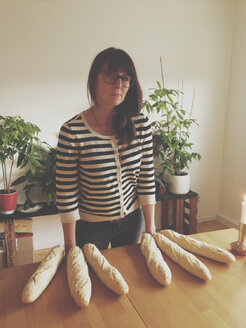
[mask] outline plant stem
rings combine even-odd
[[[182,89],[181,100],[181,108],[183,108],[183,84],[184,80],[182,78],[182,87],[181,91]]]
[[[4,190],[8,189],[7,188],[7,180],[6,167],[6,163],[2,163],[3,178]]]
[[[14,162],[14,157],[13,157],[11,162],[11,166],[9,175],[9,179],[7,187],[7,191],[10,192],[10,187],[12,174],[12,170]]]
[[[160,55],[160,63],[161,69],[162,83],[164,89],[164,77],[163,70],[162,59]]]
[[[192,101],[190,115],[190,120],[192,117],[193,109],[195,94],[195,89],[194,87],[193,94]]]
[[[165,88],[164,83],[164,75],[163,70],[162,59],[160,55],[160,62],[161,70],[162,82],[163,88]],[[167,120],[168,126],[167,124],[168,133],[170,133],[169,117],[169,113],[167,111]]]
[[[178,90],[177,99],[178,105],[179,107],[180,99],[180,81],[178,78]]]
[[[4,165],[1,161],[2,170],[3,174],[3,187],[5,190],[4,179],[5,179],[4,174]]]

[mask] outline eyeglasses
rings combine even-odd
[[[122,85],[122,87],[127,88],[129,88],[131,86],[132,82],[132,80],[130,76],[126,75],[118,75],[118,73],[117,72],[113,72],[106,70],[101,69],[100,71],[104,72],[103,73],[104,82],[110,84],[114,84],[119,79],[121,79]]]

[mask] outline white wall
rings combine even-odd
[[[63,122],[87,107],[86,82],[91,61],[98,52],[109,46],[119,47],[127,51],[132,57],[136,65],[145,96],[148,88],[155,86],[155,81],[160,80],[159,57],[161,55],[164,65],[166,87],[177,87],[177,79],[184,79],[185,104],[190,108],[193,88],[197,89],[194,107],[194,115],[201,127],[194,128],[192,137],[195,143],[195,148],[202,156],[202,161],[193,163],[191,167],[191,188],[200,194],[198,217],[203,218],[213,218],[218,213],[220,189],[224,131],[230,67],[230,58],[234,11],[234,0],[127,0],[120,2],[109,0],[0,0],[0,110],[3,115],[20,115],[25,119],[37,124],[43,130],[39,137],[52,145],[56,145],[56,135]]]
[[[238,224],[240,220],[241,206],[241,202],[246,191],[246,127],[245,129],[246,117],[245,92],[246,86],[246,33],[246,0],[237,0],[235,8],[235,17],[232,59],[228,105],[227,117],[225,126],[224,153],[222,164],[220,199],[218,215],[223,218],[233,223]]]

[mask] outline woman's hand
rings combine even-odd
[[[145,220],[145,229],[146,233],[148,233],[152,235],[156,232],[155,219],[155,205],[142,205],[142,208]]]
[[[64,242],[66,253],[67,253],[70,248],[71,247],[76,245],[75,230],[76,225],[76,221],[75,221],[68,223],[64,223],[62,224],[64,236]]]
[[[156,230],[155,224],[148,224],[150,225],[146,226],[146,233],[148,233],[152,235],[155,234]]]

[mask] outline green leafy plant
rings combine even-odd
[[[15,117],[9,116],[4,116],[0,115],[0,161],[1,161],[3,177],[4,193],[10,193],[10,189],[12,178],[12,170],[15,163],[15,158],[17,155],[17,167],[21,168],[25,167],[28,163],[31,167],[36,165],[35,147],[35,143],[40,142],[37,136],[40,131],[39,127],[29,122],[24,121],[20,116]],[[7,169],[7,161],[10,161],[10,167],[9,172]]]
[[[24,205],[24,209],[27,209],[33,205],[29,197],[32,188],[37,187],[41,190],[41,196],[46,198],[48,205],[55,202],[55,179],[56,157],[56,148],[51,147],[48,143],[43,143],[44,146],[38,145],[35,147],[36,159],[35,165],[30,166],[30,168],[25,175],[19,177],[13,182],[13,186],[25,183],[24,190],[26,194],[26,201]]]
[[[194,124],[198,125],[195,119],[191,118],[188,112],[184,110],[182,105],[179,100],[184,92],[178,90],[165,88],[164,85],[163,72],[162,77],[163,87],[159,81],[157,81],[157,87],[149,89],[153,92],[148,95],[148,99],[143,103],[148,113],[156,114],[160,116],[160,120],[157,120],[152,123],[153,139],[153,153],[160,161],[160,165],[164,174],[175,175],[183,175],[182,171],[186,168],[189,169],[189,166],[193,159],[201,160],[201,155],[192,151],[193,145],[194,145],[190,140],[190,127]]]
[[[168,181],[165,180],[164,172],[162,170],[155,168],[155,178],[156,192],[157,194],[161,194],[166,192],[167,190],[168,185]]]

